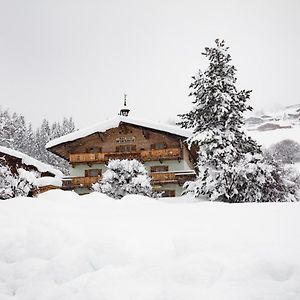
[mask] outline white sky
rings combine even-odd
[[[65,116],[73,116],[78,127],[86,126],[116,115],[122,103],[123,93],[127,93],[129,106],[134,112],[131,116],[157,121],[166,121],[189,109],[192,99],[188,95],[188,87],[194,74],[207,63],[200,54],[206,46],[212,46],[218,37],[226,40],[238,71],[237,75],[239,87],[253,90],[251,103],[256,109],[300,103],[299,89],[300,49],[300,0],[271,1],[243,0],[212,1],[192,0],[178,1],[174,0],[128,1],[75,0],[0,0],[0,102],[1,106],[24,114],[27,120],[38,126],[44,116],[52,121],[61,119]]]

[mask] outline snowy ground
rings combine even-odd
[[[118,201],[96,193],[80,197],[71,192],[52,191],[41,195],[38,199],[28,198],[18,198],[0,202],[0,300],[22,300],[120,300],[217,300],[221,299],[236,300],[260,299],[269,300],[295,300],[300,298],[300,203],[231,204],[203,202],[196,202],[191,199],[186,203],[179,199],[160,201],[138,196],[128,196]]]

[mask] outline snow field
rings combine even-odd
[[[170,199],[162,201],[134,195],[125,197],[121,200],[114,200],[97,192],[82,197],[72,192],[65,192],[57,190],[45,193],[36,198],[18,198],[0,202],[0,300],[8,300],[118,300],[186,300],[217,300],[221,299],[240,300],[257,299],[272,300],[295,300],[300,298],[300,203],[262,203],[234,204],[198,202],[190,198],[184,203],[185,198]]]
[[[271,130],[267,131],[245,131],[247,135],[251,137],[255,140],[261,145],[266,148],[270,147],[270,146],[279,142],[286,139],[294,140],[295,142],[300,143],[300,130],[299,126],[296,126],[296,127],[284,129]]]

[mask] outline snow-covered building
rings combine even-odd
[[[74,132],[51,141],[45,146],[48,150],[69,161],[70,165],[70,172],[71,176],[63,181],[63,189],[72,189],[81,194],[88,193],[92,184],[98,181],[101,176],[106,170],[107,162],[111,159],[137,159],[143,162],[152,179],[151,184],[155,190],[164,192],[164,196],[177,196],[181,194],[182,190],[182,185],[189,180],[193,180],[195,176],[194,163],[196,156],[196,150],[190,151],[184,141],[191,135],[190,131],[173,126],[156,123],[149,123],[144,121],[133,119],[128,117],[128,109],[122,109],[119,116],[97,124],[91,127]]]
[[[27,171],[34,171],[38,173],[40,177],[36,181],[35,183],[38,189],[38,192],[43,192],[49,190],[49,189],[60,188],[62,184],[62,180],[61,180],[64,175],[61,171],[54,168],[54,167],[37,160],[19,151],[2,146],[0,146],[0,164],[8,166],[10,170],[13,174],[17,174],[19,169],[23,169]]]

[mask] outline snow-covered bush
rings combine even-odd
[[[195,97],[193,109],[188,113],[180,115],[183,119],[179,124],[185,128],[193,128],[193,134],[188,140],[189,147],[195,147],[198,152],[198,159],[196,167],[198,171],[198,178],[196,182],[186,187],[186,192],[193,190],[196,196],[205,195],[211,200],[230,202],[255,202],[286,201],[293,198],[280,170],[276,165],[269,162],[263,157],[260,146],[242,131],[243,119],[243,112],[253,109],[245,104],[250,97],[251,91],[239,90],[236,86],[236,69],[231,63],[231,57],[223,41],[216,40],[216,47],[206,48],[203,55],[207,57],[210,63],[208,68],[203,74],[200,70],[190,86],[193,90],[189,95]]]
[[[289,139],[286,139],[273,145],[267,150],[273,155],[274,159],[275,159],[283,163],[291,164],[300,161],[300,144],[293,140]]]
[[[204,177],[200,177],[194,182],[185,183],[185,193],[194,193],[198,197],[202,195],[207,195],[213,202],[214,200],[232,203],[251,202],[272,202],[295,201],[299,201],[300,176],[296,169],[286,168],[274,161],[268,161],[260,154],[254,154],[248,153],[241,159],[230,165],[223,165],[223,169],[217,170],[207,169],[206,173]]]
[[[285,164],[275,158],[273,154],[269,151],[265,151],[263,154],[264,158],[268,164],[272,165],[275,170],[273,173],[276,181],[279,182],[282,187],[285,191],[285,199],[288,201],[300,201],[300,172],[290,164]]]
[[[12,187],[14,186],[14,177],[8,167],[4,165],[0,165],[0,199],[5,200],[13,197],[13,191]]]
[[[148,175],[147,171],[142,163],[134,159],[132,160],[121,160],[118,159],[114,160],[110,160],[107,167],[107,171],[103,174],[103,178],[92,186],[92,190],[99,192],[104,193],[115,199],[120,199],[124,196],[128,194],[139,194],[147,196],[152,196],[152,188],[150,183],[151,179]]]
[[[8,166],[4,165],[0,165],[0,199],[4,200],[20,196],[27,196],[34,189],[35,185],[35,181],[38,176],[37,172],[30,172],[20,168],[17,174],[12,173]]]
[[[269,202],[292,201],[296,201],[295,193],[291,186],[289,186],[285,180],[287,177],[285,171],[280,165],[273,161],[272,162],[267,160],[260,154],[254,154],[246,153],[244,158],[238,161],[231,166],[226,166],[224,177],[226,181],[220,186],[225,187],[224,193],[226,196],[225,201],[234,203],[245,202]]]

